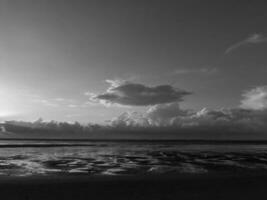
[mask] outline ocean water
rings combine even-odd
[[[81,175],[85,176],[96,175],[105,175],[109,176],[124,175],[174,174],[189,173],[232,172],[247,172],[251,173],[261,171],[267,171],[267,144],[241,143],[219,143],[177,142],[179,141],[168,142],[134,141],[136,142],[118,141],[43,141],[45,140],[25,141],[21,140],[17,141],[11,140],[0,141],[0,176],[10,176],[57,175],[61,176],[74,175]]]

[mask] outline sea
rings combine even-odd
[[[51,175],[62,176],[92,176],[96,175],[115,176],[154,175],[152,174],[200,174],[233,172],[234,173],[239,172],[252,173],[267,171],[267,142],[221,141],[127,141],[121,141],[111,140],[107,141],[89,140],[0,140],[0,176],[47,176]]]

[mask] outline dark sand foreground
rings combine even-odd
[[[210,175],[205,174],[201,175],[177,175],[173,176],[169,175],[126,177],[108,177],[104,176],[84,177],[33,177],[27,178],[23,177],[19,178],[11,177],[1,177],[0,186],[0,197],[4,200],[12,199],[35,200],[41,199],[44,200],[54,200],[64,199],[68,200],[73,199],[73,200],[90,199],[94,200],[103,199],[128,200],[165,200],[172,199],[178,200],[189,199],[211,199],[215,200],[223,199],[227,200],[236,199],[267,199],[267,174],[239,175],[220,174]]]

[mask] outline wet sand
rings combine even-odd
[[[0,198],[6,200],[10,199],[33,200],[60,200],[58,199],[75,200],[90,199],[95,200],[102,199],[131,200],[181,200],[185,199],[189,200],[194,199],[217,199],[231,199],[267,199],[267,174],[244,174],[240,175],[234,174],[208,174],[196,175],[192,174],[174,175],[134,176],[126,176],[122,177],[116,176],[68,176],[22,177],[0,177]]]

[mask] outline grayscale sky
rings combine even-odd
[[[206,1],[186,0],[182,1],[138,0],[83,0],[0,0],[0,118],[4,120],[10,119],[31,120],[42,117],[46,120],[93,122],[102,123],[115,117],[126,111],[141,111],[155,105],[177,101],[183,109],[201,110],[203,108],[214,109],[239,107],[246,92],[258,87],[267,85],[267,8],[266,1]],[[261,90],[263,95],[267,95],[267,88]],[[172,88],[180,88],[175,93]],[[154,94],[159,95],[155,99]]]

